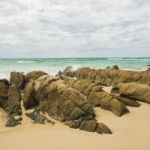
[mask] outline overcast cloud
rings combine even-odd
[[[150,56],[150,0],[0,0],[0,57],[93,57],[116,56]]]

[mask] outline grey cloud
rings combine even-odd
[[[6,50],[11,53],[14,53],[13,57],[18,55],[18,57],[24,56],[29,57],[47,56],[56,57],[59,52],[62,57],[85,56],[107,54],[115,48],[120,49],[120,51],[117,50],[118,54],[125,53],[125,48],[128,49],[138,47],[137,51],[140,51],[140,46],[147,55],[147,47],[150,47],[150,4],[149,0],[128,0],[124,1],[120,0],[75,0],[77,1],[69,0],[29,0],[31,1],[23,0],[0,0],[0,53],[2,57],[6,57]]]

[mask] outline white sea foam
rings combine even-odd
[[[20,60],[16,62],[19,64],[29,64],[34,62],[32,61],[24,61]]]
[[[0,59],[0,78],[5,78],[9,79],[10,73],[10,72],[15,71],[22,72],[26,73],[35,70],[41,70],[46,72],[52,75],[55,75],[58,71],[62,71],[68,66],[72,66],[74,70],[75,70],[81,67],[89,67],[98,69],[100,68],[102,69],[107,67],[108,66],[118,65],[120,69],[135,70],[143,70],[147,69],[149,64],[150,64],[150,58],[126,58],[121,57],[117,58],[99,58],[93,59],[95,58],[89,59],[91,58],[69,59],[25,59]]]

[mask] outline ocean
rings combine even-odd
[[[142,58],[138,58],[124,57],[126,58],[120,57],[116,57],[114,58],[111,57],[107,58],[33,58],[5,59],[0,59],[0,78],[5,78],[9,79],[10,72],[13,71],[17,71],[26,73],[30,71],[37,70],[42,70],[53,75],[55,75],[60,69],[61,71],[63,70],[68,66],[72,66],[75,68],[81,67],[104,68],[108,66],[117,65],[122,69],[137,70],[144,70],[148,68],[150,64],[150,58],[148,57]]]

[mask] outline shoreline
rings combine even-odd
[[[26,74],[18,72],[12,72],[10,80],[0,80],[0,103],[5,112],[0,109],[0,145],[3,150],[34,149],[39,150],[43,149],[47,150],[51,148],[55,150],[74,150],[78,149],[89,150],[93,149],[98,150],[101,148],[104,150],[115,149],[130,150],[134,149],[139,150],[144,149],[149,150],[150,146],[149,140],[150,138],[150,120],[149,116],[150,112],[150,99],[150,89],[149,70],[142,73],[119,70],[119,72],[116,66],[113,69],[99,70],[87,68],[82,68],[75,71],[70,67],[68,67],[56,77],[49,75],[42,71],[33,71]],[[118,92],[113,96],[113,92]],[[16,119],[18,116],[21,120]],[[145,102],[140,102],[142,100]],[[5,127],[5,125],[10,127]]]

